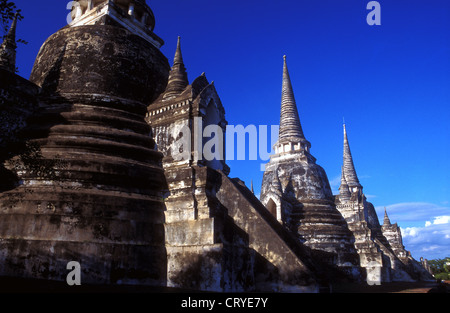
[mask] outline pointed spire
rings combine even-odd
[[[16,31],[17,21],[19,14],[17,11],[14,16],[13,21],[9,30],[7,36],[15,40],[14,41],[15,43],[16,35]]]
[[[254,195],[254,191],[253,180],[251,180],[251,191]]]
[[[181,38],[182,37],[178,36],[177,46],[175,55],[174,60],[174,64],[172,65],[184,64],[184,63],[181,50]]]
[[[385,208],[385,213],[384,217],[383,226],[390,226],[391,224],[389,217],[388,218],[386,207]]]
[[[350,200],[351,196],[347,182],[345,178],[344,171],[344,167],[342,167],[341,182],[341,184],[339,188],[339,199],[343,202]]]
[[[17,12],[14,17],[13,21],[7,35],[5,37],[3,42],[0,47],[0,68],[3,68],[15,74],[16,68],[16,47],[17,49],[16,40],[16,28],[18,16]]]
[[[171,71],[169,75],[168,84],[164,95],[164,99],[175,97],[183,92],[189,84],[187,74],[182,55],[181,48],[181,37],[178,37],[177,47],[174,59],[174,62]]]
[[[282,89],[282,97],[281,112],[280,123],[279,140],[287,138],[296,138],[305,139],[301,125],[298,111],[291,82],[289,73],[287,65],[286,56],[284,56],[283,78]]]
[[[343,170],[345,178],[349,187],[362,187],[359,182],[354,165],[349,145],[346,129],[346,125],[345,124],[343,125],[344,131],[344,140],[343,161]]]

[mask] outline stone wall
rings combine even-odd
[[[28,124],[28,120],[36,111],[38,107],[37,97],[39,90],[37,86],[25,79],[9,71],[0,68],[0,167],[0,192],[8,190],[15,187],[19,182],[17,175],[4,167],[4,161],[14,156],[19,155],[26,156],[27,152],[26,142],[23,139],[23,131]]]
[[[68,261],[78,261],[81,265],[83,282],[98,284],[130,283],[135,284],[166,285],[167,275],[167,254],[165,245],[163,189],[167,189],[161,162],[163,155],[156,151],[155,141],[150,137],[151,129],[145,121],[146,102],[157,98],[167,82],[169,66],[167,60],[158,49],[143,39],[121,28],[101,25],[62,29],[50,37],[39,51],[30,79],[43,90],[34,101],[39,101],[39,110],[31,115],[23,132],[27,142],[36,147],[33,163],[13,156],[11,168],[20,179],[20,185],[0,194],[0,257],[3,261],[0,266],[0,275],[65,281]]]

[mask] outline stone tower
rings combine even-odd
[[[302,243],[309,247],[324,260],[343,269],[351,276],[359,280],[359,261],[353,243],[353,239],[344,219],[335,206],[333,197],[327,176],[323,168],[316,164],[316,160],[310,153],[311,144],[305,137],[302,129],[285,56],[284,58],[281,111],[279,139],[274,147],[275,152],[266,167],[263,179],[261,194],[261,201],[266,207],[284,226],[292,231]]]
[[[159,50],[162,41],[152,32],[154,21],[150,8],[142,1],[123,0],[109,1],[80,1],[73,2],[74,21],[48,38],[40,50],[35,62],[29,83],[40,90],[36,103],[29,103],[36,112],[27,120],[21,134],[26,145],[23,151],[6,162],[9,171],[17,177],[15,187],[0,194],[0,276],[23,277],[65,281],[68,261],[77,261],[81,266],[83,283],[110,284],[119,283],[135,283],[155,285],[166,285],[167,261],[164,237],[164,204],[162,200],[165,178],[161,164],[162,154],[157,152],[150,128],[145,121],[147,104],[155,99],[164,91],[170,67],[167,60]]]
[[[355,239],[355,246],[359,255],[361,267],[365,270],[367,284],[379,284],[394,281],[412,281],[413,279],[423,279],[427,276],[403,247],[400,229],[396,224],[392,225],[385,211],[384,224],[380,225],[378,217],[373,204],[368,201],[363,192],[363,187],[359,181],[355,168],[347,133],[346,125],[344,123],[343,128],[344,132],[343,151],[343,160],[341,184],[339,190],[339,194],[335,197],[337,209],[341,212],[347,222],[349,228],[352,232]]]
[[[386,241],[380,231],[380,227],[377,214],[374,207],[366,198],[363,193],[363,187],[359,182],[349,144],[346,126],[344,123],[343,164],[341,178],[341,184],[339,188],[339,194],[336,198],[336,203],[337,209],[341,212],[354,236],[355,240],[355,246],[360,257],[360,264],[366,273],[366,280],[368,284],[378,284],[391,281],[390,271],[391,265],[391,260],[385,254],[389,254],[394,258],[392,254],[386,246],[380,243]],[[386,253],[381,252],[383,248]]]
[[[147,121],[154,131],[158,148],[164,155],[163,162],[168,188],[165,195],[166,215],[165,232],[168,261],[168,286],[196,290],[219,291],[317,291],[316,270],[309,254],[267,211],[250,190],[237,179],[230,179],[228,175],[230,170],[222,156],[226,122],[224,109],[213,82],[210,84],[203,73],[190,84],[188,78],[182,55],[180,37],[178,41],[173,64],[165,92],[148,107]],[[211,143],[215,143],[215,157],[208,156],[206,152],[211,147]]]
[[[225,212],[211,200],[212,193],[207,190],[215,185],[211,180],[212,173],[209,169],[229,171],[223,159],[206,161],[203,157],[203,132],[205,127],[210,124],[218,125],[224,134],[226,125],[225,112],[213,83],[209,83],[204,74],[196,78],[190,85],[181,50],[181,39],[179,36],[173,64],[165,91],[148,108],[147,120],[154,131],[159,150],[164,154],[163,163],[168,185],[166,205],[166,239],[168,254],[168,286],[199,289],[221,290],[221,282],[226,270],[222,262],[215,259],[214,255],[224,257],[222,244],[216,235],[225,221]],[[205,269],[202,278],[189,279],[191,274],[187,264],[194,262],[204,262]],[[232,290],[239,287],[232,286],[232,281],[224,283]],[[201,274],[196,271],[194,275]],[[192,281],[197,281],[197,285]]]
[[[16,66],[16,47],[17,49],[16,40],[16,30],[17,20],[18,14],[16,13],[10,28],[3,42],[0,47],[0,67],[14,73],[16,69],[15,64]]]
[[[383,222],[381,226],[381,231],[383,236],[386,240],[390,249],[396,257],[392,267],[393,280],[402,281],[410,281],[414,280],[419,281],[434,281],[434,278],[427,267],[413,258],[410,252],[405,249],[400,228],[397,223],[392,224],[385,208],[385,212]]]
[[[172,67],[170,71],[167,85],[164,93],[149,106],[147,117],[154,131],[159,149],[164,155],[164,167],[170,167],[176,164],[186,164],[206,166],[229,173],[229,169],[224,160],[224,142],[223,137],[225,133],[227,122],[225,118],[225,111],[217,92],[213,83],[208,82],[204,73],[198,77],[189,85],[188,76],[183,60],[181,48],[181,38],[179,37]],[[214,158],[204,154],[204,147],[209,137],[220,138],[216,143],[217,152],[221,152]],[[215,131],[211,134],[206,135],[205,131],[208,126],[212,126]],[[171,118],[167,120],[168,114]]]
[[[175,98],[182,93],[189,84],[187,71],[185,67],[181,49],[181,37],[178,38],[177,46],[172,68],[169,75],[169,79],[168,84],[164,93],[163,99],[167,100],[173,98]]]
[[[385,213],[382,226],[381,224],[381,230],[384,236],[387,240],[389,242],[390,246],[395,254],[400,260],[404,260],[408,258],[408,251],[406,251],[404,246],[400,228],[396,223],[392,224],[388,216],[386,208],[385,209]]]

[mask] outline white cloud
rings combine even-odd
[[[386,206],[387,212],[392,222],[398,222],[400,226],[404,223],[408,224],[412,222],[417,222],[421,224],[427,221],[433,221],[436,217],[445,216],[450,216],[450,207],[436,205],[436,204],[420,202],[412,202],[408,203],[401,203],[389,205]],[[377,206],[376,209],[378,216],[382,219],[384,215],[384,206]]]
[[[428,220],[424,227],[411,227],[401,228],[403,239],[403,243],[406,249],[411,251],[413,257],[417,259],[423,256],[425,258],[429,259],[442,258],[450,256],[450,222],[448,219],[446,223],[441,223],[443,219],[434,219],[439,222],[431,224]]]
[[[412,237],[413,237],[417,236],[420,230],[420,228],[414,227],[407,227],[409,228],[404,228],[406,229],[401,228],[402,237],[404,238],[409,236]]]
[[[423,251],[426,252],[430,251],[434,251],[440,248],[438,247],[440,246],[434,245],[431,246],[423,248]]]
[[[433,222],[427,221],[425,223],[425,227],[430,227],[428,226],[434,225],[445,224],[450,223],[450,216],[439,216],[435,217]]]
[[[445,224],[450,223],[450,216],[437,216],[439,217],[435,217],[435,219],[433,223],[434,224]]]

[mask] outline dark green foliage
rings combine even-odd
[[[428,263],[434,276],[437,280],[450,280],[450,257],[445,257],[447,258],[441,259],[429,260]]]
[[[434,275],[437,280],[449,280],[450,278],[450,277],[449,273],[438,273],[440,274],[436,274]]]
[[[22,20],[23,18],[24,17],[20,14],[21,10],[17,8],[14,2],[7,0],[0,0],[0,25],[2,29],[3,35],[5,35],[8,31],[10,24],[10,23],[13,19],[16,13],[18,13],[18,20]]]
[[[14,17],[17,12],[17,17],[19,21],[23,19],[24,18],[22,14],[21,15],[21,10],[17,8],[14,2],[7,0],[0,0],[0,20],[1,34],[1,38],[3,38],[7,33],[11,24],[11,22],[14,18]],[[18,39],[17,42],[20,43],[27,44],[27,42],[26,41],[22,39]]]

